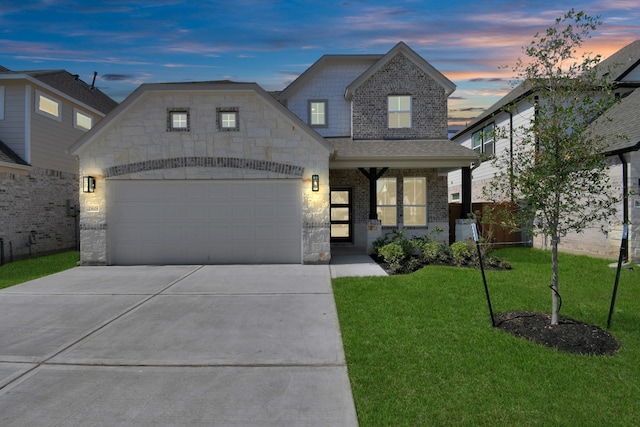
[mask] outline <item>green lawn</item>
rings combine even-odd
[[[442,266],[430,266],[410,275],[401,276],[334,279],[333,284],[354,398],[361,426],[604,426],[640,426],[640,268],[622,271],[615,312],[610,331],[622,344],[618,354],[611,357],[569,355],[510,335],[491,326],[480,271]],[[511,271],[488,271],[486,275],[495,312],[514,311],[551,311],[550,253],[526,248],[496,250],[496,254],[514,265]],[[560,290],[563,300],[562,315],[605,327],[616,270],[606,266],[612,261],[560,254]]]
[[[62,271],[76,266],[79,259],[79,251],[70,251],[52,255],[27,259],[5,264],[0,267],[0,289]]]

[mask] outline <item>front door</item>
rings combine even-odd
[[[353,242],[352,198],[352,188],[332,188],[330,194],[330,209],[331,239],[332,242]]]

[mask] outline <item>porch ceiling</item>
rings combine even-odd
[[[327,139],[334,147],[334,151],[330,159],[329,165],[331,169],[347,169],[363,167],[416,168],[436,168],[443,172],[469,166],[474,162],[478,161],[478,156],[476,152],[447,139],[439,140],[426,139],[422,140],[353,140],[349,138]]]

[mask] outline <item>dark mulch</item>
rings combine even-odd
[[[597,326],[588,324],[565,317],[559,315],[559,325],[550,326],[550,314],[534,312],[509,312],[495,315],[495,326],[518,337],[523,337],[532,341],[569,353],[585,355],[615,355],[619,348],[619,343],[612,335]]]

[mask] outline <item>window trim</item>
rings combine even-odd
[[[40,115],[44,116],[62,123],[62,105],[61,101],[39,90],[35,90],[35,112]],[[57,105],[57,116],[45,110],[40,108],[40,99],[43,98]]]
[[[190,132],[190,112],[189,108],[167,108],[167,132]],[[180,127],[174,126],[174,114],[186,114],[186,127]]]
[[[328,128],[328,99],[309,99],[308,102],[308,121],[309,125],[313,128]],[[312,110],[313,104],[321,104],[324,106],[324,110],[323,114],[324,122],[316,124],[313,123],[313,115]]]
[[[495,156],[495,137],[494,132],[496,127],[494,122],[490,122],[475,132],[472,133],[471,142],[471,148],[479,154],[485,154],[487,157],[492,158]],[[491,150],[490,154],[487,154],[487,146],[491,145]],[[487,140],[485,142],[485,135],[487,136]]]
[[[87,131],[92,129],[94,123],[94,119],[93,116],[85,112],[74,107],[74,128],[84,131]],[[80,115],[84,116],[90,120],[90,126],[91,127],[87,128],[79,124],[78,123],[78,115]]]
[[[406,176],[402,178],[403,187],[402,190],[402,203],[403,221],[403,225],[410,227],[426,227],[428,224],[428,180],[426,176]],[[405,191],[407,187],[406,181],[413,179],[424,179],[424,204],[409,204],[405,203]],[[425,212],[425,220],[424,224],[407,224],[406,219],[405,208],[424,208]]]
[[[413,129],[413,96],[409,94],[395,94],[393,95],[387,95],[387,125],[388,129]],[[391,126],[390,120],[392,113],[399,114],[408,113],[409,117],[409,126]],[[398,108],[397,110],[391,110],[391,98],[405,98],[403,97],[409,98],[409,110],[402,110]]]
[[[224,108],[216,108],[216,123],[218,131],[239,131],[240,127],[239,107],[226,107]],[[231,127],[232,126],[223,126],[223,122],[222,117],[225,114],[235,114],[235,126]]]
[[[391,207],[395,208],[395,224],[386,224],[382,223],[382,219],[379,218],[383,227],[398,227],[398,177],[382,177],[377,179],[376,186],[376,193],[379,184],[381,180],[389,181],[393,181],[395,188],[396,197],[393,201],[393,204],[382,204],[378,203],[376,194],[376,214],[378,217],[378,207]]]

